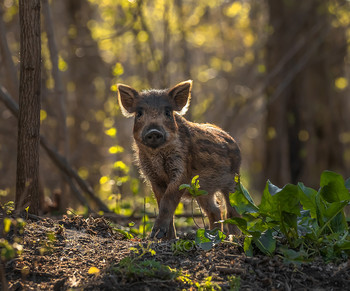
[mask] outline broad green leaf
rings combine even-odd
[[[281,216],[282,212],[282,211],[295,214],[295,215],[299,216],[300,214],[300,202],[298,188],[296,185],[288,184],[284,186],[282,190],[277,193],[277,194],[272,198],[277,200],[277,203],[279,210]]]
[[[282,212],[283,211],[290,213],[294,213],[296,215],[300,215],[300,211],[299,202],[300,202],[298,189],[296,185],[287,184],[281,189],[275,186],[268,181],[263,194],[262,201],[259,207],[261,213],[278,221],[280,221]],[[274,196],[270,195],[272,190],[273,195]]]
[[[299,264],[307,262],[309,260],[306,253],[303,250],[297,251],[288,248],[284,246],[283,246],[279,248],[279,251],[283,254],[285,263],[295,263]]]
[[[325,202],[322,198],[319,191],[316,195],[315,199],[316,203],[316,212],[318,224],[321,227],[325,226],[324,225],[324,219],[323,217],[326,210]]]
[[[248,192],[247,192],[241,185],[237,187],[235,192],[229,194],[230,202],[232,206],[236,209],[239,214],[242,214],[247,212],[250,213],[254,213],[258,211],[258,209],[252,201],[252,200]],[[246,197],[248,196],[249,198]]]
[[[204,233],[205,237],[209,239],[215,243],[215,244],[223,241],[226,237],[226,236],[223,232],[218,229],[215,229],[211,230],[206,230]]]
[[[234,217],[221,221],[224,223],[232,224],[237,225],[242,232],[248,231],[247,230],[247,221],[245,219],[238,217]]]
[[[272,228],[277,224],[273,223],[268,223],[264,220],[260,218],[259,218],[248,222],[247,228],[250,234],[254,235],[254,237],[256,237],[257,236],[253,234],[256,233],[260,234],[257,237],[259,237],[262,232],[266,231],[268,228]]]
[[[251,213],[255,213],[259,210],[258,209],[248,191],[247,190],[240,181],[240,179],[239,175],[236,175],[235,179],[236,185],[236,190],[234,193],[230,193],[230,202],[233,207],[235,207],[238,212],[238,213],[242,214],[246,212]]]
[[[325,217],[326,217],[330,220],[330,224],[333,232],[343,232],[348,229],[348,228],[345,216],[343,209],[347,205],[347,201],[343,201],[345,202],[334,202],[330,204],[325,213]]]
[[[317,191],[311,188],[304,186],[304,184],[302,183],[298,183],[299,195],[301,204],[303,205],[303,209],[306,210],[310,210],[310,214],[312,218],[316,218],[317,217],[316,210],[317,206],[316,205],[316,197]]]
[[[244,234],[248,236],[252,236],[257,239],[260,237],[261,233],[267,229],[267,227],[266,226],[262,226],[263,224],[262,220],[260,219],[257,220],[259,221],[250,228],[248,228],[247,221],[243,218],[238,217],[234,217],[234,218],[227,219],[220,222],[227,223],[237,225],[242,232]]]
[[[325,229],[326,231],[326,227],[331,228],[332,233],[333,232],[343,232],[348,229],[347,223],[345,217],[343,210],[346,205],[347,205],[347,201],[343,202],[334,202],[330,204],[326,202],[322,205],[325,205],[325,209],[323,210],[322,217],[323,221],[321,222],[323,223],[322,228],[319,229],[318,234],[320,236]]]
[[[276,246],[276,240],[273,238],[271,229],[270,229],[261,234],[261,235],[259,239],[253,239],[254,242],[260,250],[264,253],[268,255],[272,255],[275,250]]]
[[[271,217],[277,218],[278,220],[277,211],[277,205],[270,192],[270,188],[276,193],[275,191],[277,187],[270,183],[272,182],[268,181],[267,181],[263,194],[260,206],[259,207],[260,213],[263,213],[268,215]]]
[[[282,189],[276,186],[269,181],[268,182],[268,187],[269,193],[273,196],[281,191]]]
[[[321,188],[320,191],[321,196],[328,202],[331,203],[333,202],[348,201],[350,200],[350,194],[349,192],[345,187],[344,183],[340,184],[336,182],[329,182],[329,183]]]
[[[331,203],[334,202],[338,202],[348,200],[350,200],[350,195],[349,190],[345,187],[345,183],[343,177],[340,175],[336,173],[329,171],[324,171],[321,176],[321,180],[320,182],[321,190],[320,188],[321,195],[326,201]]]
[[[217,229],[211,230],[202,229],[198,229],[196,235],[195,241],[197,245],[201,248],[205,250],[208,250],[212,248],[215,244],[219,243],[226,238],[226,235],[221,232],[221,231]]]
[[[282,210],[281,218],[281,222],[287,226],[289,228],[284,231],[288,232],[284,234],[286,235],[290,234],[290,230],[288,229],[292,229],[293,231],[293,236],[294,239],[298,238],[297,231],[297,216],[296,214],[283,211]]]
[[[245,254],[248,256],[253,256],[253,249],[252,245],[253,237],[251,236],[246,236],[244,240],[244,246],[243,246]]]
[[[327,170],[322,172],[320,180],[320,186],[322,187],[328,184],[330,183],[328,182],[333,182],[335,181],[344,184],[344,180],[342,176],[340,174],[330,171]]]
[[[242,192],[246,199],[252,204],[256,207],[256,206],[253,200],[248,191],[243,185],[240,181],[240,178],[238,174],[235,178],[236,183],[236,189],[239,189],[240,192]],[[239,178],[236,179],[236,177],[237,177]]]
[[[342,211],[347,204],[347,201],[342,201],[344,202],[336,202],[330,203],[325,211],[324,215],[328,218],[332,218],[338,213]]]

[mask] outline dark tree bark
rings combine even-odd
[[[332,26],[332,17],[327,9],[329,2],[322,0],[298,1],[291,1],[269,0],[270,27],[273,31],[269,39],[266,51],[267,72],[273,71],[283,57],[288,54],[293,56],[284,66],[283,70],[272,78],[266,91],[268,98],[266,132],[267,141],[266,146],[265,175],[274,183],[280,186],[290,182],[295,183],[299,181],[303,181],[310,186],[318,186],[320,173],[327,169],[345,173],[345,168],[343,156],[344,150],[339,138],[340,134],[344,131],[345,101],[344,96],[334,88],[335,79],[344,75],[344,59],[346,55],[346,42],[344,28]]]
[[[40,0],[19,0],[20,29],[20,75],[19,98],[18,135],[17,160],[16,198],[15,202],[17,210],[22,210],[28,206],[31,213],[38,214],[39,208],[39,153],[40,131],[40,105],[41,73],[41,59]]]

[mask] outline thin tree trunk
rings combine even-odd
[[[39,153],[40,131],[40,110],[41,68],[41,52],[40,9],[40,0],[19,0],[20,29],[20,76],[19,99],[18,134],[17,161],[16,192],[15,206],[17,210],[22,210],[28,206],[31,213],[38,214],[39,208]]]

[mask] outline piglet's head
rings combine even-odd
[[[159,90],[154,89],[140,92],[126,85],[118,84],[118,99],[121,110],[124,116],[129,117],[134,117],[134,126],[133,133],[136,143],[156,150],[174,139],[178,129],[174,114],[182,115],[186,113],[189,106],[191,96],[192,80],[179,83],[171,89]]]

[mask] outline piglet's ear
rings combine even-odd
[[[168,94],[171,98],[173,102],[174,106],[174,111],[177,111],[178,114],[182,115],[186,113],[188,109],[190,102],[191,96],[192,80],[188,80],[180,83],[175,86],[168,91]]]
[[[134,115],[135,109],[135,100],[138,96],[138,92],[134,89],[129,86],[122,84],[117,84],[118,92],[118,99],[119,105],[124,116],[127,117],[131,117]]]

